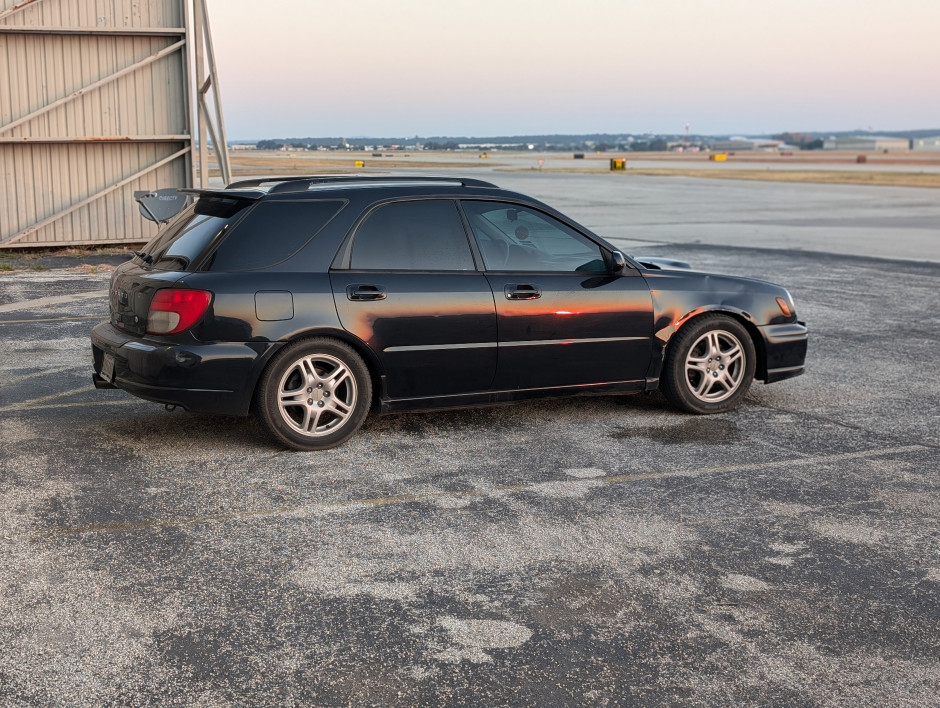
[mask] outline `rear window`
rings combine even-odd
[[[210,260],[207,269],[213,271],[232,271],[262,268],[278,263],[294,254],[321,230],[342,207],[344,202],[336,200],[324,201],[280,201],[262,202],[255,208],[227,235]]]
[[[173,221],[148,244],[144,250],[152,259],[152,268],[162,270],[190,270],[191,266],[213,241],[224,233],[242,214],[252,203],[245,200],[201,197],[193,207],[183,212],[177,219]]]

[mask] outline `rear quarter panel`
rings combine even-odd
[[[266,342],[287,341],[312,329],[327,329],[340,327],[334,303],[329,277],[326,273],[261,273],[196,273],[186,276],[185,283],[189,287],[209,290],[214,293],[213,303],[202,321],[192,332],[199,341]],[[264,297],[270,294],[281,294],[291,305],[289,312],[270,314],[259,312],[259,294]]]

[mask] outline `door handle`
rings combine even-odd
[[[509,283],[504,288],[504,292],[506,299],[513,300],[529,300],[541,298],[541,291],[536,285],[530,284],[517,284]]]
[[[387,293],[384,287],[380,286],[365,284],[351,284],[346,287],[347,298],[351,301],[374,301],[386,299]]]

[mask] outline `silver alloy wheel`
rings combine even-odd
[[[278,410],[285,423],[298,433],[310,437],[324,436],[337,430],[348,421],[356,405],[358,393],[355,378],[346,364],[336,357],[326,354],[315,354],[299,358],[288,367],[278,384]]]
[[[744,350],[738,338],[729,332],[721,329],[713,329],[705,333],[695,341],[689,351],[685,364],[685,375],[689,390],[698,400],[708,403],[717,403],[730,397],[742,384],[746,368]]]

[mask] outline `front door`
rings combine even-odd
[[[460,202],[479,244],[496,304],[499,340],[497,373],[493,389],[508,390],[644,381],[651,359],[653,317],[651,295],[645,280],[637,274],[611,275],[600,247],[594,241],[552,216],[529,207],[509,203],[486,201],[464,201]]]

